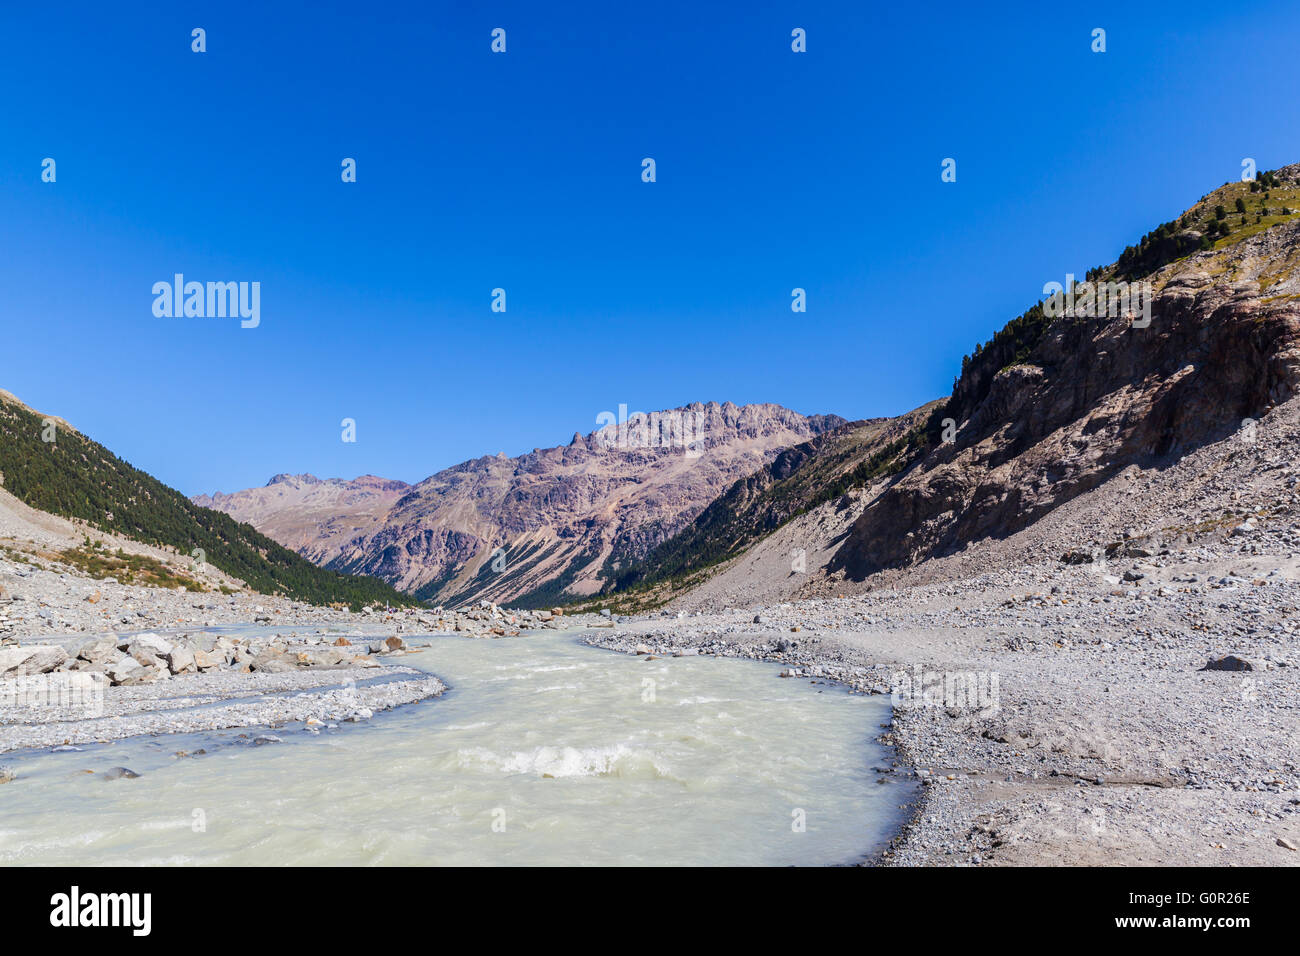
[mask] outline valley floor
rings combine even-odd
[[[610,623],[591,616],[546,620],[546,627],[606,626],[586,632],[590,644],[667,658],[680,649],[785,662],[795,680],[837,680],[861,692],[895,694],[894,716],[888,727],[866,729],[896,749],[894,766],[880,769],[881,780],[918,777],[924,786],[909,825],[878,862],[899,865],[1296,865],[1300,856],[1300,660],[1293,652],[1300,596],[1300,551],[1291,522],[1260,520],[1214,541],[1089,564],[1042,561],[967,577],[735,609],[672,611]],[[41,719],[0,711],[0,751],[131,735],[341,718],[437,694],[438,683],[401,667],[399,652],[377,670],[342,667],[250,674],[227,668],[108,689],[107,710],[93,722],[48,710]],[[11,559],[0,564],[0,581],[14,601],[2,607],[11,639],[73,648],[109,630],[198,631],[267,618],[294,652],[328,649],[337,634],[416,634],[452,628],[430,611],[361,615],[253,595],[198,595],[87,579]],[[454,622],[480,638],[539,624],[539,618],[486,610]],[[1204,670],[1207,660],[1229,654],[1248,662],[1251,670]]]

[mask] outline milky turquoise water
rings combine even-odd
[[[401,662],[435,673],[452,687],[448,695],[314,735],[292,725],[272,730],[282,742],[253,747],[254,730],[130,739],[70,752],[0,756],[20,777],[0,788],[0,864],[344,864],[485,865],[494,864],[723,865],[852,863],[882,844],[898,825],[905,794],[870,770],[889,758],[873,740],[888,717],[887,701],[797,679],[779,679],[776,665],[701,656],[649,661],[579,645],[571,635],[547,634],[495,641],[440,636]],[[137,779],[104,780],[102,772],[123,765],[141,774]],[[204,756],[176,757],[203,748]]]

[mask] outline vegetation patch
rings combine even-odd
[[[191,592],[206,592],[207,588],[194,578],[180,573],[154,558],[145,555],[129,554],[120,549],[112,552],[104,548],[102,543],[88,544],[58,552],[53,556],[57,561],[93,579],[115,578],[120,583],[172,589],[182,588]]]

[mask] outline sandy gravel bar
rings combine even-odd
[[[442,694],[446,688],[437,678],[407,667],[388,666],[381,669],[351,668],[272,674],[216,673],[177,677],[160,684],[104,688],[102,704],[88,699],[73,707],[32,709],[21,707],[0,708],[0,752],[95,742],[145,734],[171,734],[244,727],[271,726],[314,720],[327,724],[369,719],[374,713]]]

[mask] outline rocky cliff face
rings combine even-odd
[[[1160,468],[1208,442],[1219,440],[1300,391],[1300,220],[1292,219],[1198,252],[1158,269],[1148,277],[1154,292],[1149,327],[1132,324],[1129,316],[1054,319],[1024,356],[1001,368],[972,368],[959,382],[945,412],[958,425],[954,442],[939,441],[865,509],[829,567],[854,579],[962,549],[971,542],[1013,534],[1065,502],[1097,486],[1131,464]],[[1272,200],[1275,205],[1299,194],[1300,165],[1277,171]],[[1197,205],[1209,208],[1233,201],[1228,193],[1244,191],[1240,184],[1223,187]],[[1104,281],[1120,275],[1114,266],[1096,276]],[[1192,211],[1182,221],[1197,225]]]
[[[265,488],[194,499],[245,520],[312,559],[337,570],[377,575],[403,589],[440,603],[455,604],[479,598],[540,603],[598,591],[610,575],[687,524],[731,483],[765,465],[780,451],[845,422],[836,416],[804,416],[777,405],[692,404],[645,420],[611,424],[565,446],[537,450],[515,458],[494,455],[456,465],[409,487],[368,477],[351,482],[280,476]]]

